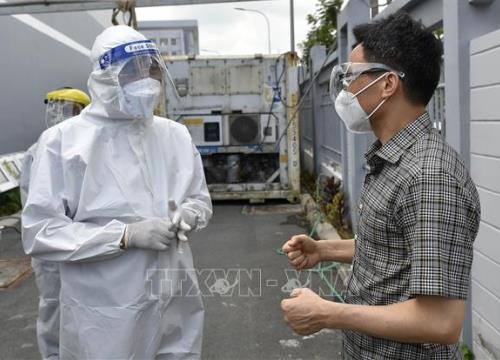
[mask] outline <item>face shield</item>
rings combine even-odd
[[[51,127],[67,119],[77,115],[84,109],[84,105],[82,104],[67,100],[56,99],[52,99],[47,101],[45,116],[45,119],[47,128]]]
[[[376,74],[386,72],[395,72],[400,78],[404,78],[404,73],[396,71],[386,65],[378,63],[360,63],[349,62],[337,65],[333,68],[330,79],[330,97],[334,103],[341,91],[346,91],[353,81],[363,74]]]
[[[118,105],[120,111],[134,118],[152,118],[155,109],[158,105],[162,94],[164,94],[165,81],[168,77],[168,72],[162,59],[154,43],[148,40],[143,40],[121,45],[111,49],[102,55],[99,59],[99,63],[101,70],[105,72],[114,79],[114,83],[118,86]]]
[[[133,82],[145,79],[146,78],[151,78],[161,83],[164,81],[165,73],[166,69],[161,67],[159,60],[155,57],[145,55],[141,55],[130,59],[124,63],[118,74],[118,80],[121,87],[123,87]]]

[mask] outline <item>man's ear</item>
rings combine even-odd
[[[400,83],[400,79],[398,75],[393,72],[389,72],[385,77],[385,81],[383,82],[384,86],[382,94],[382,98],[386,99],[393,95],[397,90],[398,87]]]

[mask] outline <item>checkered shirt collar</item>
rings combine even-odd
[[[378,140],[374,142],[366,153],[365,157],[368,163],[379,163],[374,158],[375,156],[381,159],[393,164],[397,163],[405,151],[410,147],[423,135],[429,132],[432,126],[428,112],[425,112],[406,127],[399,132],[384,145]]]

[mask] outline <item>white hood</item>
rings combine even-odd
[[[92,101],[90,105],[84,110],[83,115],[90,114],[95,117],[112,120],[134,120],[133,116],[120,111],[119,96],[122,90],[118,82],[117,76],[112,68],[102,70],[99,64],[99,58],[106,52],[117,46],[136,41],[148,40],[145,36],[128,26],[122,25],[107,27],[96,39],[92,48],[90,57],[93,68],[88,80],[88,89],[90,93]]]

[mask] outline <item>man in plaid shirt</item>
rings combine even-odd
[[[477,234],[480,218],[480,207],[478,194],[465,165],[458,155],[432,126],[425,108],[431,98],[439,80],[442,51],[441,42],[402,11],[381,20],[356,27],[354,32],[359,44],[351,53],[349,63],[338,65],[333,69],[330,89],[337,112],[350,131],[359,132],[373,131],[377,139],[365,155],[369,169],[364,182],[359,205],[359,222],[355,239],[315,241],[304,235],[293,236],[283,247],[291,265],[300,270],[312,267],[321,261],[335,261],[353,264],[344,304],[324,300],[309,289],[297,289],[282,304],[285,320],[298,334],[307,335],[325,328],[343,329],[345,359],[444,359],[462,359],[457,344],[461,333],[473,254],[473,242]]]

